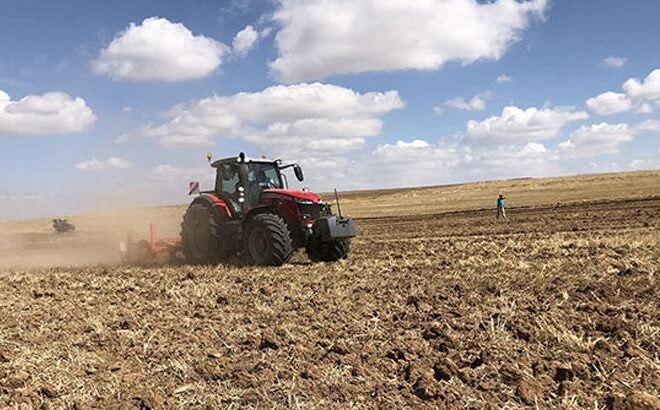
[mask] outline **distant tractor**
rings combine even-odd
[[[303,172],[298,164],[282,165],[282,160],[249,159],[242,153],[237,157],[222,159],[210,164],[216,171],[215,189],[208,191],[203,191],[190,204],[183,218],[181,235],[182,239],[181,247],[186,260],[190,263],[201,264],[213,264],[228,260],[239,253],[249,264],[279,266],[289,261],[295,249],[304,248],[311,261],[333,262],[346,258],[349,252],[350,239],[356,235],[352,218],[333,214],[330,205],[322,201],[320,196],[307,190],[290,190],[283,169],[292,168],[297,179],[303,182]]]
[[[75,226],[71,223],[65,218],[55,218],[57,219],[53,219],[52,224],[53,229],[58,233],[62,233],[71,232],[75,230]]]

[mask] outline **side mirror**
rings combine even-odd
[[[295,164],[294,167],[294,173],[297,179],[301,182],[304,180],[304,177],[302,169],[298,164]]]

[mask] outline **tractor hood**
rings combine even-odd
[[[269,189],[262,192],[268,193],[287,196],[298,200],[309,201],[314,202],[312,203],[317,203],[321,201],[321,196],[311,192],[285,189]]]

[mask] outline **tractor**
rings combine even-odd
[[[289,168],[293,169],[295,177],[302,182],[304,178],[302,168],[297,164],[283,165],[281,160],[251,159],[241,153],[236,157],[221,159],[210,163],[217,170],[214,190],[198,192],[198,196],[190,204],[183,218],[181,237],[181,248],[187,262],[195,264],[214,264],[229,260],[239,254],[247,263],[255,265],[278,266],[288,262],[296,249],[304,248],[311,261],[335,262],[348,257],[351,238],[355,236],[355,229],[352,219],[341,215],[338,204],[339,215],[333,214],[330,205],[322,201],[321,196],[306,190],[289,190],[287,176],[282,171]]]
[[[52,226],[54,230],[58,233],[62,233],[71,232],[75,230],[75,226],[70,222],[69,222],[67,218],[57,218],[52,220]]]

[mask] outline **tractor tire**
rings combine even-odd
[[[291,236],[284,220],[278,215],[267,213],[262,213],[254,216],[247,222],[244,237],[244,251],[245,259],[249,264],[267,266],[280,266],[289,261],[294,251]]]
[[[336,241],[319,243],[306,248],[306,252],[311,261],[316,262],[335,262],[347,258],[350,248],[350,240],[338,240]]]
[[[227,257],[222,250],[221,246],[221,225],[225,223],[226,217],[219,212],[201,203],[193,203],[187,210],[183,218],[181,234],[183,253],[187,262],[191,264],[217,264],[226,260]]]

